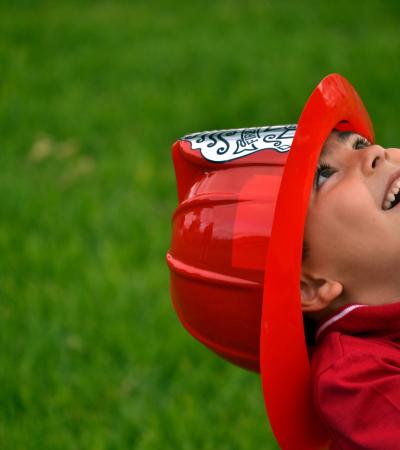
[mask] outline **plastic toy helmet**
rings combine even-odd
[[[304,330],[300,296],[300,279],[303,232],[313,178],[322,146],[333,128],[357,132],[374,142],[371,120],[358,95],[348,81],[335,73],[323,79],[308,100],[297,125],[270,126],[189,134],[173,145],[173,158],[177,181],[179,204],[173,216],[172,244],[166,258],[171,272],[171,294],[176,312],[185,328],[197,339],[220,356],[242,367],[261,372],[265,403],[272,429],[282,449],[293,450],[324,449],[329,439],[312,406],[309,359]]]

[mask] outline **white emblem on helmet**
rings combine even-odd
[[[193,150],[200,150],[203,157],[208,160],[214,162],[224,162],[240,158],[258,151],[265,150],[274,150],[282,153],[290,150],[296,129],[296,124],[288,125],[271,126],[248,128],[210,131],[188,134],[181,139],[190,142]]]

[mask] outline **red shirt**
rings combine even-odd
[[[352,305],[345,307],[320,324],[317,333],[317,346],[312,358],[312,370],[314,386],[314,402],[319,413],[330,431],[332,439],[332,450],[400,450],[400,303],[378,306]]]

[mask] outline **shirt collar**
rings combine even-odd
[[[400,301],[383,305],[372,305],[353,304],[342,307],[331,316],[322,321],[319,325],[316,334],[316,340],[319,341],[322,337],[331,332],[336,331],[346,334],[355,335],[365,334],[383,337],[384,336],[396,338],[400,338]]]

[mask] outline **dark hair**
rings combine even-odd
[[[315,347],[315,335],[317,331],[318,325],[318,321],[313,319],[310,317],[305,313],[303,313],[303,319],[304,333],[307,347],[308,347],[309,352],[309,356],[310,358],[314,345]]]
[[[303,320],[305,337],[308,350],[310,352],[309,357],[311,357],[312,349],[315,344],[315,335],[317,327],[317,322],[303,313]],[[308,259],[310,251],[310,247],[307,241],[305,240],[303,241],[302,258],[303,263]]]

